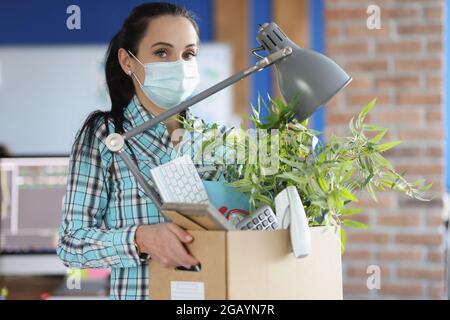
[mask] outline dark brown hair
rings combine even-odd
[[[90,114],[85,121],[76,139],[87,129],[86,136],[87,140],[83,144],[92,140],[95,130],[101,121],[107,123],[108,119],[112,119],[114,124],[115,132],[123,133],[124,110],[128,105],[135,93],[135,91],[132,80],[122,69],[118,59],[118,51],[121,47],[137,56],[139,44],[145,34],[148,24],[154,18],[165,15],[184,17],[190,20],[196,31],[199,37],[199,28],[194,14],[185,8],[171,3],[163,2],[156,2],[154,3],[145,3],[134,8],[124,22],[120,30],[112,39],[109,45],[106,57],[105,70],[106,80],[111,101],[111,110],[107,111],[97,110]]]

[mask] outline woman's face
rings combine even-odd
[[[198,36],[194,27],[187,18],[167,15],[155,18],[148,24],[146,32],[138,47],[137,57],[143,64],[155,62],[169,62],[176,61],[181,59],[186,60],[196,59],[199,42]],[[134,59],[122,48],[119,52],[119,59],[123,68],[126,73],[130,70],[136,75],[141,83],[144,83],[145,73],[144,68],[139,62]],[[135,86],[139,85],[135,81]]]

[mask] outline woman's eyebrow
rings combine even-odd
[[[154,47],[158,45],[165,45],[171,47],[175,47],[172,44],[164,42],[158,42],[152,45],[152,47]],[[186,48],[191,47],[193,47],[197,45],[193,43],[192,44],[188,44],[186,47]]]

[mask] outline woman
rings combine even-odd
[[[192,236],[174,224],[166,222],[120,158],[110,152],[103,143],[109,132],[125,132],[189,98],[199,81],[196,59],[199,42],[198,26],[191,14],[183,8],[167,3],[151,3],[138,6],[133,10],[109,45],[106,63],[106,78],[112,105],[111,110],[107,112],[98,111],[91,114],[77,134],[72,151],[57,253],[67,266],[79,268],[112,268],[110,299],[148,299],[148,260],[152,259],[168,267],[182,266],[188,268],[199,263],[183,246],[192,241]],[[178,144],[170,138],[180,127],[180,123],[172,118],[128,141],[125,150],[137,163],[142,173],[150,179],[149,169],[171,160],[177,153]],[[198,171],[204,180],[218,180],[223,176],[218,168],[213,166]],[[183,117],[192,118],[188,111]]]

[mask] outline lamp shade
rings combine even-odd
[[[329,100],[339,91],[349,83],[352,79],[339,65],[329,58],[324,55],[314,51],[302,48],[292,42],[276,24],[272,22],[261,26],[257,35],[257,40],[264,49],[266,51],[271,54],[286,47],[292,47],[292,54],[276,62],[275,61],[276,74],[280,91],[286,103],[290,103],[296,95],[298,99],[295,108],[295,115],[298,120],[302,121],[310,117],[318,108]]]

